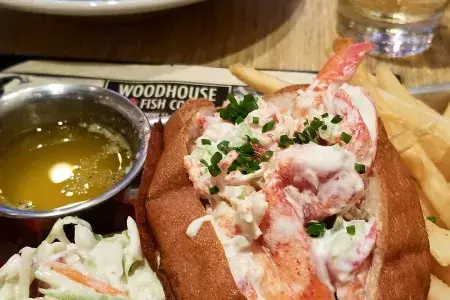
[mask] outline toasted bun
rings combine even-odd
[[[231,274],[224,251],[211,224],[205,223],[193,240],[186,235],[187,226],[194,220],[205,215],[205,210],[184,168],[183,157],[188,154],[188,147],[191,141],[199,135],[199,129],[193,120],[197,112],[206,115],[215,112],[213,104],[207,100],[188,100],[185,105],[172,116],[166,125],[163,136],[164,143],[164,150],[161,154],[149,188],[146,204],[147,220],[160,255],[160,262],[158,270],[162,278],[167,279],[164,283],[176,299],[245,299],[236,286]],[[153,153],[149,152],[146,156],[152,161]]]
[[[377,220],[378,235],[374,252],[372,266],[369,272],[366,285],[366,299],[427,299],[430,282],[430,260],[428,239],[418,197],[414,188],[411,175],[404,165],[399,154],[389,140],[381,120],[379,120],[377,151],[373,169],[374,173],[367,190],[363,207]]]
[[[236,286],[233,279],[221,244],[209,222],[203,225],[195,239],[186,237],[186,228],[195,219],[205,215],[205,210],[183,167],[183,157],[188,154],[189,144],[200,135],[200,130],[194,119],[197,112],[209,114],[215,111],[211,103],[204,100],[190,100],[174,114],[168,122],[164,131],[164,149],[158,162],[148,193],[149,197],[146,204],[148,221],[161,258],[159,269],[167,279],[172,293],[178,299],[245,299]],[[377,219],[378,237],[364,291],[363,299],[426,299],[429,287],[429,262],[428,241],[418,199],[411,184],[411,178],[399,155],[388,139],[381,120],[379,126],[378,149],[363,208]],[[292,104],[298,89],[305,89],[306,85],[293,85],[266,97],[266,101],[274,101],[287,107]]]

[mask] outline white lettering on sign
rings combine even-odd
[[[124,96],[126,97],[130,97],[131,93],[133,90],[134,86],[126,84],[120,84],[119,87],[119,93]]]
[[[154,91],[155,93],[155,89],[154,85],[146,85],[145,89],[144,90],[144,96],[148,98],[153,97]]]
[[[141,109],[145,109],[149,110],[151,109],[153,110],[158,109],[163,110],[166,106],[166,99],[141,99],[140,104],[141,105],[139,105]]]
[[[173,85],[168,84],[170,85],[167,86],[166,97],[167,98],[175,98],[176,96],[177,86]]]
[[[169,108],[172,110],[176,110],[182,106],[180,105],[183,105],[185,101],[183,100],[171,100],[169,104]]]
[[[217,88],[212,88],[210,89],[209,90],[209,95],[206,97],[204,97],[214,102],[216,99]]]
[[[165,90],[166,86],[162,84],[157,84],[156,87],[156,89],[154,97],[158,98],[164,96],[165,92]]]
[[[136,98],[140,98],[143,94],[144,89],[143,85],[136,85],[133,90],[132,95],[132,96]]]
[[[181,86],[178,88],[177,97],[179,99],[183,99],[187,98],[188,94],[188,88],[185,86]]]
[[[177,99],[181,100],[205,98],[215,102],[217,95],[217,87],[204,87],[187,85],[165,84],[119,84],[119,93],[128,98],[132,97],[137,98],[145,97],[146,98],[156,98]]]

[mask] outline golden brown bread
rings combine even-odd
[[[196,126],[193,122],[195,114],[199,111],[203,113],[209,113],[216,110],[210,101],[200,100],[190,100],[170,118],[164,130],[164,149],[156,167],[152,182],[148,190],[147,209],[147,220],[153,233],[154,239],[160,253],[160,262],[159,271],[167,281],[171,291],[176,299],[237,299],[245,299],[236,286],[233,279],[222,247],[211,224],[205,224],[194,239],[189,238],[186,234],[187,227],[192,221],[206,214],[205,210],[184,168],[183,157],[188,154],[188,145],[193,137],[197,132]],[[147,154],[151,157],[152,153]]]
[[[164,150],[156,167],[155,174],[151,183],[148,193],[150,200],[158,196],[159,195],[174,189],[178,189],[183,187],[187,187],[192,185],[184,168],[183,161],[184,156],[188,154],[187,145],[188,147],[188,138],[185,129],[180,129],[177,135],[174,136],[172,142],[168,144],[164,142]]]
[[[404,165],[399,154],[389,140],[381,120],[379,119],[377,152],[373,167],[374,175],[370,181],[365,200],[365,207],[377,220],[378,233],[372,266],[369,275],[367,287],[368,299],[426,299],[428,294],[430,281],[430,260],[428,239],[419,201],[408,170]]]
[[[196,99],[195,101],[189,100],[180,107],[175,114],[173,114],[167,122],[165,127],[164,134],[164,144],[167,145],[178,138],[178,136],[182,130],[185,130],[184,134],[184,138],[186,138],[190,141],[191,138],[195,138],[199,134],[198,130],[201,128],[192,123],[195,119],[194,116],[198,113],[205,115],[210,115],[215,112],[215,108],[211,101],[204,99]]]
[[[163,149],[162,138],[163,126],[160,122],[151,128],[150,137],[148,143],[148,153],[152,153],[146,157],[146,159],[142,174],[139,192],[135,204],[135,213],[136,223],[139,230],[142,251],[153,270],[157,271],[157,266],[156,249],[152,238],[152,234],[146,219],[146,206],[145,208],[149,186],[152,181],[155,170]]]
[[[194,240],[186,236],[186,228],[193,220],[204,215],[205,211],[183,167],[183,157],[188,154],[188,145],[199,132],[193,121],[195,114],[199,111],[210,113],[212,104],[203,100],[190,100],[170,118],[164,131],[164,150],[158,163],[149,192],[150,197],[147,203],[147,217],[161,255],[161,269],[170,284],[171,290],[177,299],[246,299],[239,292],[231,275],[224,252],[211,224],[206,222]],[[373,168],[373,176],[370,180],[364,207],[371,215],[376,217],[379,230],[373,257],[373,262],[366,284],[365,299],[426,299],[429,287],[429,262],[428,241],[418,199],[411,184],[411,178],[398,153],[389,141],[383,126],[380,120],[379,125],[378,149]],[[282,97],[292,99],[298,89],[304,89],[307,85],[293,85],[265,98],[269,101],[283,101]]]
[[[195,238],[191,238],[186,235],[186,228],[195,219],[205,215],[205,211],[198,195],[193,187],[185,187],[167,192],[147,203],[148,219],[149,223],[152,228],[160,250],[161,262],[160,269],[170,281],[171,289],[177,299],[245,299],[236,286],[230,272],[223,248],[210,222],[206,222],[201,228]]]

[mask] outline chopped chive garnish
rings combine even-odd
[[[294,139],[295,143],[302,144],[303,144],[303,139],[302,141],[301,133],[299,132],[295,132],[294,135]]]
[[[280,138],[279,147],[282,148],[287,148],[289,146],[294,144],[294,141],[291,139],[286,135],[282,135]]]
[[[266,162],[270,160],[270,159],[273,155],[273,151],[268,150],[266,151],[265,151],[263,155],[262,155],[260,159],[261,161],[262,162]]]
[[[357,163],[355,163],[354,168],[358,173],[363,174],[365,173],[365,165]]]
[[[223,141],[221,142],[217,145],[218,150],[219,150],[224,153],[227,154],[232,150],[229,147],[229,143],[231,142],[227,141]]]
[[[318,119],[319,118],[314,118],[309,127],[310,127],[317,131],[323,124],[324,126],[324,122]]]
[[[253,117],[252,122],[254,124],[259,124],[259,117]]]
[[[349,143],[352,137],[350,137],[352,136],[344,132],[342,132],[340,136],[341,141],[342,141],[347,144]]]
[[[311,139],[315,139],[317,136],[316,130],[311,126],[310,126],[306,128],[306,130],[311,138]]]
[[[246,174],[252,173],[260,169],[260,161],[251,157],[250,155],[243,153],[238,156],[238,157],[233,163],[237,164],[236,165],[236,169],[240,171],[241,173]]]
[[[211,164],[215,165],[219,163],[223,157],[223,155],[219,152],[215,152],[213,156],[211,158]]]
[[[227,172],[228,174],[233,171],[236,171],[239,166],[239,164],[235,161],[234,160],[228,169]]]
[[[307,223],[306,227],[306,231],[308,235],[314,238],[322,237],[324,235],[326,228],[326,224],[323,222],[316,222],[315,221]]]
[[[203,145],[211,145],[211,141],[207,139],[201,139],[202,146]]]
[[[265,133],[272,130],[274,128],[275,124],[275,120],[272,120],[270,121],[265,124],[264,125],[262,129],[262,133]]]
[[[327,130],[327,125],[324,125],[320,128],[323,130]]]
[[[236,150],[241,153],[246,154],[250,154],[248,155],[254,154],[254,150],[250,143],[248,142],[246,143],[245,143],[238,148]]]
[[[238,124],[242,122],[247,116],[251,112],[258,109],[257,100],[252,94],[245,95],[242,101],[238,102],[235,97],[231,93],[228,96],[229,103],[225,108],[219,109],[219,114],[222,119],[232,122],[234,124]]]
[[[340,123],[342,120],[341,116],[337,115],[335,116],[331,119],[331,123],[336,124]]]
[[[211,195],[214,195],[218,193],[219,192],[219,188],[217,186],[213,186],[209,188],[209,191]]]
[[[209,166],[207,162],[203,159],[202,159],[199,161],[207,167]]]
[[[353,225],[349,225],[351,226],[347,226],[346,229],[347,233],[352,236],[354,236],[356,231],[355,228],[355,226]]]
[[[208,170],[212,177],[215,177],[219,175],[220,173],[221,175],[221,171],[220,167],[216,164],[213,164],[208,167]]]
[[[435,223],[436,223],[437,219],[435,216],[428,216],[427,219],[432,222]]]
[[[324,118],[328,117],[328,113],[325,113],[320,116],[323,118]]]
[[[310,141],[308,134],[306,134],[306,132],[296,132],[295,131],[294,136],[296,139],[296,143],[301,144],[305,144],[309,143],[309,139]]]
[[[251,143],[256,144],[260,144],[260,142],[257,138],[253,138],[249,141],[251,141]]]
[[[239,124],[243,122],[245,120],[241,117],[238,117],[235,121],[236,124]]]
[[[238,103],[236,99],[233,94],[230,93],[228,96],[228,99],[232,105],[237,106],[238,106]]]

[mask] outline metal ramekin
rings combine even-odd
[[[130,183],[139,173],[144,163],[147,149],[147,143],[150,133],[150,125],[142,111],[127,99],[116,93],[100,87],[68,84],[48,84],[41,86],[24,88],[10,93],[0,98],[0,150],[3,143],[7,143],[10,137],[25,131],[63,120],[92,120],[108,126],[122,134],[129,144],[135,157],[130,171],[125,175],[123,179],[106,192],[96,197],[75,205],[46,211],[18,209],[0,205],[0,215],[15,218],[38,219],[52,219],[68,215],[75,215],[94,207],[106,201],[127,187]]]

